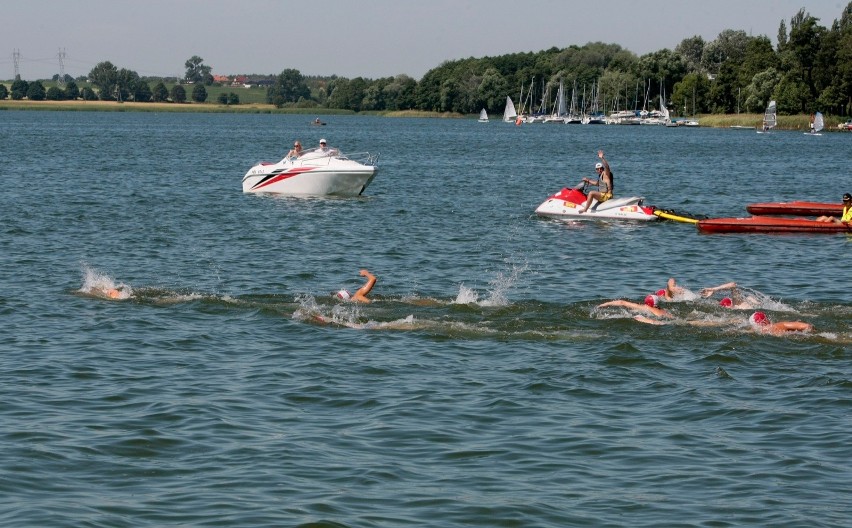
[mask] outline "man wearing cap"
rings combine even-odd
[[[598,157],[602,160],[594,166],[598,174],[598,180],[594,182],[588,178],[582,178],[585,183],[599,187],[599,190],[589,192],[587,196],[587,201],[577,213],[583,213],[588,210],[592,201],[596,199],[599,202],[605,202],[613,196],[614,185],[613,184],[613,176],[609,165],[604,156],[603,150],[598,150]]]
[[[822,216],[817,218],[816,221],[823,222],[845,223],[852,222],[852,195],[849,193],[845,193],[842,198],[842,204],[843,206],[841,218],[830,216]]]

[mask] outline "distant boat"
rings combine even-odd
[[[509,96],[507,96],[506,101],[506,105],[504,110],[503,121],[506,122],[514,122],[517,117],[517,112],[513,102]]]
[[[483,108],[480,113],[478,121],[481,122],[486,123],[484,122],[489,122],[489,120],[486,109]]]
[[[757,133],[765,133],[769,131],[777,125],[777,119],[776,102],[777,101],[773,100],[769,102],[764,115],[763,124],[762,130]]]
[[[326,125],[326,123],[321,121],[320,118],[316,118],[313,122],[312,120],[312,125],[322,126]]]
[[[809,135],[821,136],[821,131],[824,127],[824,120],[823,115],[817,111],[811,124],[811,131],[804,134]]]

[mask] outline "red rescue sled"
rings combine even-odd
[[[748,212],[754,215],[783,215],[806,216],[840,216],[842,213],[843,204],[834,203],[810,202],[806,201],[795,201],[791,202],[774,202],[749,204],[746,208]]]
[[[852,232],[852,225],[848,223],[818,222],[814,220],[801,218],[785,218],[762,216],[755,216],[747,218],[719,218],[700,220],[697,225],[699,231],[703,233],[762,233],[823,233]]]

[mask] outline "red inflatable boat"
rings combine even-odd
[[[806,216],[841,216],[843,205],[839,203],[830,203],[799,201],[793,201],[791,202],[774,202],[749,204],[746,208],[748,212],[754,215],[783,215]]]
[[[754,216],[749,218],[719,218],[700,220],[697,225],[699,231],[703,233],[766,232],[783,233],[828,233],[847,232],[852,233],[852,223],[819,222],[810,219],[796,218],[784,218],[764,216]]]

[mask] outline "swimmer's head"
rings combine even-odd
[[[749,319],[750,324],[757,326],[769,325],[770,321],[767,316],[763,312],[757,311],[752,314]]]
[[[335,293],[335,297],[337,297],[337,298],[345,301],[350,299],[351,297],[350,293],[346,290],[342,289]]]
[[[732,307],[733,303],[731,298],[729,297],[724,297],[724,298],[720,300],[719,305],[723,307]]]
[[[656,295],[647,295],[644,300],[644,304],[650,307],[657,307],[659,303],[659,297]]]
[[[603,168],[603,164],[599,162],[600,163],[596,163],[595,167],[596,171],[597,169],[601,169]]]
[[[121,296],[121,292],[120,290],[115,288],[110,288],[112,289],[107,290],[107,296],[113,299],[119,298]]]
[[[666,295],[666,291],[665,289],[661,289],[655,292],[655,294],[659,297],[663,297]]]

